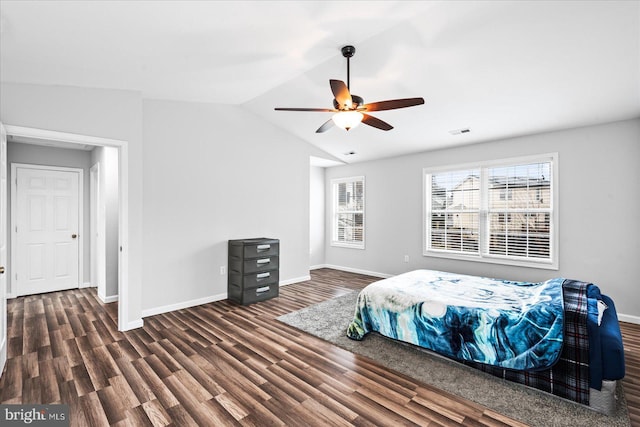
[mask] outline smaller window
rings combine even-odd
[[[332,239],[331,245],[364,249],[364,220],[365,216],[364,209],[364,177],[355,177],[336,179],[332,180],[333,208]]]

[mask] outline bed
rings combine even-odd
[[[613,301],[594,284],[560,278],[537,283],[501,280],[429,270],[416,270],[372,283],[359,293],[353,320],[347,330],[347,337],[360,341],[371,332],[418,346],[499,377],[547,392],[609,415],[616,411],[616,384],[625,374],[624,357],[621,334]]]

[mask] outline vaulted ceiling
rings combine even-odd
[[[640,117],[640,1],[298,1],[0,1],[0,77],[2,81],[132,90],[141,92],[143,97],[239,105],[266,120],[348,163],[554,130]],[[346,62],[339,49],[348,43],[357,47],[351,62],[351,91],[368,102],[405,97],[425,97],[425,105],[373,114],[396,127],[387,132],[363,125],[348,132],[335,128],[319,135],[314,131],[332,115],[328,113],[278,112],[273,107],[333,107],[329,79],[346,80]],[[469,127],[470,132],[452,136],[451,131]]]

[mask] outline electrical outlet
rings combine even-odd
[[[409,255],[405,255],[404,257],[404,261],[405,263],[409,263]]]
[[[221,266],[220,269],[220,275],[225,275],[226,273],[226,266]]]

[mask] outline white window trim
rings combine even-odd
[[[334,247],[340,247],[356,249],[365,249],[366,231],[366,184],[364,176],[352,176],[354,177],[336,178],[331,180],[331,192],[332,202],[331,207],[332,211],[331,226],[331,241],[330,245]],[[352,182],[355,181],[362,181],[363,185],[363,208],[362,212],[363,218],[363,233],[362,242],[345,242],[336,240],[337,232],[336,216],[337,202],[337,198],[336,185],[345,182]]]
[[[489,161],[451,165],[438,167],[423,168],[423,256],[487,263],[544,269],[559,270],[559,234],[558,230],[559,218],[559,204],[558,153],[548,153],[544,154]],[[427,226],[431,211],[430,198],[427,194],[427,190],[431,188],[430,175],[436,173],[477,168],[481,168],[481,188],[486,187],[486,175],[485,170],[489,168],[519,164],[535,163],[536,162],[551,162],[552,179],[551,183],[552,201],[552,211],[550,229],[551,238],[550,251],[550,258],[540,260],[488,254],[481,250],[476,254],[455,253],[447,251],[427,248],[430,237],[430,227]],[[485,201],[481,205],[479,216],[480,228],[480,245],[483,249],[487,233],[487,222],[488,206],[486,206],[486,198],[481,198]]]

